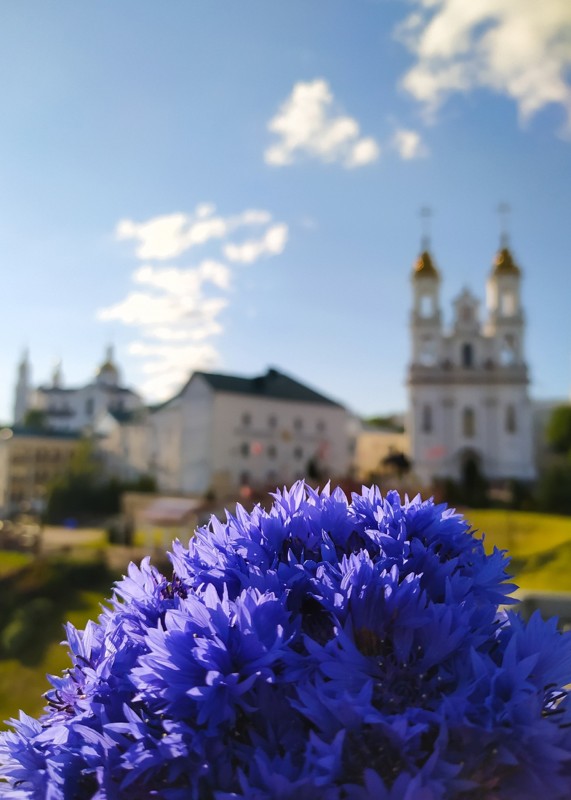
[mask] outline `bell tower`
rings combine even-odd
[[[440,350],[442,327],[442,318],[440,304],[440,285],[441,279],[430,252],[430,237],[426,226],[421,242],[420,253],[415,263],[412,276],[413,296],[413,304],[410,323],[412,338],[412,364],[430,366],[435,364]],[[425,208],[420,212],[424,219],[428,220],[431,214],[429,209]]]
[[[26,348],[23,353],[21,360],[18,366],[17,379],[14,404],[14,424],[18,424],[22,423],[29,407],[30,393],[31,389],[30,384],[30,368],[28,352]]]
[[[521,272],[513,257],[509,245],[509,239],[505,222],[503,221],[500,240],[500,247],[495,258],[487,284],[487,307],[488,311],[487,332],[489,336],[494,338],[496,343],[495,362],[502,366],[519,365],[524,364],[523,338],[525,321],[521,303]],[[503,203],[499,208],[500,213],[505,216],[510,209]]]

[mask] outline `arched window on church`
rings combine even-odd
[[[437,345],[435,338],[429,335],[424,335],[420,345],[420,351],[419,360],[422,365],[427,366],[432,366],[436,363]]]
[[[512,334],[507,334],[504,338],[501,344],[500,357],[500,363],[505,366],[515,363],[516,359],[517,341]]]
[[[472,368],[473,364],[473,347],[471,343],[464,343],[462,346],[462,366],[465,368]]]
[[[505,428],[507,433],[515,433],[517,429],[516,411],[514,405],[511,404],[506,407]]]
[[[475,434],[476,423],[475,418],[475,414],[474,409],[470,407],[467,407],[463,410],[462,427],[464,437],[469,438],[473,437]]]
[[[429,404],[424,404],[422,411],[422,433],[431,433],[433,427],[432,412],[432,408]]]

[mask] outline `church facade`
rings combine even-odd
[[[29,358],[26,352],[18,367],[18,374],[14,402],[14,425],[23,425],[29,411],[39,412],[42,416],[45,427],[53,431],[67,433],[89,431],[104,412],[111,411],[122,413],[133,412],[144,407],[144,403],[137,393],[121,384],[120,372],[114,360],[113,349],[108,346],[104,360],[97,370],[93,380],[80,387],[64,387],[60,364],[55,367],[50,384],[34,387],[31,382]]]
[[[532,411],[528,391],[529,378],[524,349],[525,318],[521,303],[521,274],[504,237],[488,278],[485,309],[480,314],[480,301],[466,288],[453,302],[453,319],[451,327],[445,327],[440,300],[441,276],[427,247],[423,249],[415,265],[412,277],[413,303],[410,320],[412,355],[408,373],[409,401],[409,424],[413,469],[420,483],[427,486],[440,479],[466,481],[477,472],[488,480],[500,482],[511,479],[530,481],[535,477],[533,453]]]

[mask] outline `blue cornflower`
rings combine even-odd
[[[82,631],[66,626],[71,665],[62,677],[52,676],[47,709],[39,722],[24,715],[0,739],[0,798],[134,800],[153,796],[162,800],[287,800],[437,800],[446,798],[512,800],[537,797],[567,798],[571,792],[571,638],[535,614],[527,624],[516,612],[503,610],[514,587],[508,581],[506,555],[498,550],[488,556],[464,518],[445,506],[368,487],[349,501],[340,489],[317,491],[301,482],[274,494],[272,508],[238,509],[198,530],[187,546],[175,541],[170,555],[172,574],[163,575],[146,559],[117,584],[108,607]]]

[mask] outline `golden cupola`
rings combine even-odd
[[[438,271],[428,250],[429,249],[423,249],[416,261],[414,266],[413,275],[413,279],[422,278],[428,278],[437,279],[440,277]]]
[[[511,253],[505,242],[503,244],[497,254],[493,263],[493,275],[502,276],[500,275],[520,276],[520,269],[515,262]]]

